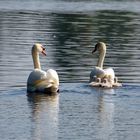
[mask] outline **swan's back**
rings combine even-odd
[[[36,69],[32,71],[29,76],[27,82],[27,91],[30,92],[40,91],[41,92],[47,92],[51,91],[52,92],[56,92],[59,88],[59,79],[58,75],[56,71],[52,69],[50,69],[46,72],[39,69]]]
[[[97,78],[101,78],[101,79],[106,77],[107,78],[112,82],[110,83],[114,83],[115,74],[113,69],[111,68],[103,69],[99,67],[94,67],[90,74],[90,82],[94,82]]]
[[[37,83],[39,83],[39,81],[41,81],[46,78],[46,72],[39,69],[34,69],[30,74],[27,81],[27,91],[29,92],[33,92],[37,91],[38,88]]]
[[[50,92],[51,90],[52,94],[54,92],[55,93],[59,91],[59,79],[58,75],[56,71],[52,69],[49,69],[46,73],[46,81],[45,79],[43,83],[42,81],[42,86],[44,82],[45,92]]]
[[[52,69],[49,69],[46,73],[46,77],[48,80],[49,81],[54,85],[59,86],[59,79],[58,75],[56,71]]]
[[[110,76],[114,81],[115,75],[115,73],[113,69],[111,68],[106,68],[108,69],[104,69],[106,75]]]
[[[33,84],[34,82],[38,80],[45,79],[46,77],[46,72],[39,69],[34,69],[30,74],[27,81],[28,86],[29,84]]]
[[[90,74],[90,82],[96,81],[94,80],[98,77],[100,78],[104,77],[105,73],[104,70],[99,67],[94,67]]]

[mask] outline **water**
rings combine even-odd
[[[140,136],[140,101],[140,97],[139,93],[140,87],[140,79],[139,75],[140,67],[140,18],[139,1],[94,1],[90,0],[86,1],[82,0],[77,1],[75,0],[67,1],[61,0],[57,1],[53,0],[49,1],[42,0],[38,1],[31,0],[24,2],[20,0],[7,1],[1,0],[0,5],[0,85],[0,138],[4,140],[24,140],[28,139],[39,140],[67,140],[65,139],[78,140],[122,140],[126,139],[130,140],[134,139],[138,140]],[[40,56],[41,63],[43,71],[49,68],[57,69],[60,79],[60,94],[56,96],[38,95],[26,96],[26,84],[27,78],[33,67],[31,53],[31,47],[36,42],[42,43],[47,48],[47,57]],[[96,66],[97,54],[92,55],[91,52],[97,41],[102,41],[106,42],[108,46],[104,66],[107,67],[113,67],[121,83],[123,83],[123,87],[114,89],[104,89],[92,88],[88,86],[89,74],[93,66]]]

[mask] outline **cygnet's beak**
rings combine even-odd
[[[42,52],[41,52],[44,56],[48,55],[46,53],[46,50],[43,46],[42,48]]]

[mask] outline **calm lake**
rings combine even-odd
[[[18,0],[0,0],[0,89],[0,138],[3,140],[126,140],[139,140],[140,136],[140,7],[140,1],[136,0],[132,1],[126,0],[98,0],[30,0],[26,1]],[[56,69],[59,75],[60,81],[60,94],[55,96],[49,96],[41,94],[27,96],[26,88],[26,84],[29,73],[33,70],[33,64],[31,54],[31,48],[35,42],[43,44],[46,48],[47,52],[47,57],[40,56],[41,65],[43,70],[50,68]],[[119,80],[123,85],[122,87],[111,89],[93,88],[88,85],[89,79],[89,75],[93,67],[96,66],[98,55],[92,55],[91,53],[95,45],[99,41],[104,41],[107,45],[107,52],[104,64],[104,67],[113,67]]]

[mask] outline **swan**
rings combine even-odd
[[[37,43],[35,44],[34,44],[31,51],[32,53],[33,62],[34,66],[34,70],[30,73],[27,81],[27,92],[36,92],[53,93],[57,93],[59,90],[59,79],[58,75],[56,71],[52,69],[47,70],[47,72],[46,72],[42,70],[41,71],[41,67],[39,59],[39,53],[42,53],[45,57],[46,55],[46,50],[41,44]]]
[[[103,69],[103,64],[106,52],[106,44],[103,42],[98,42],[95,46],[94,51],[93,49],[92,54],[97,51],[99,51],[99,58],[97,64],[97,66],[93,68],[93,69],[90,74],[90,80],[89,82],[91,83],[89,83],[91,86],[104,87],[110,88],[115,87],[122,86],[121,83],[118,83],[118,79],[119,78],[115,77],[115,73],[113,69],[111,68],[109,68]]]

